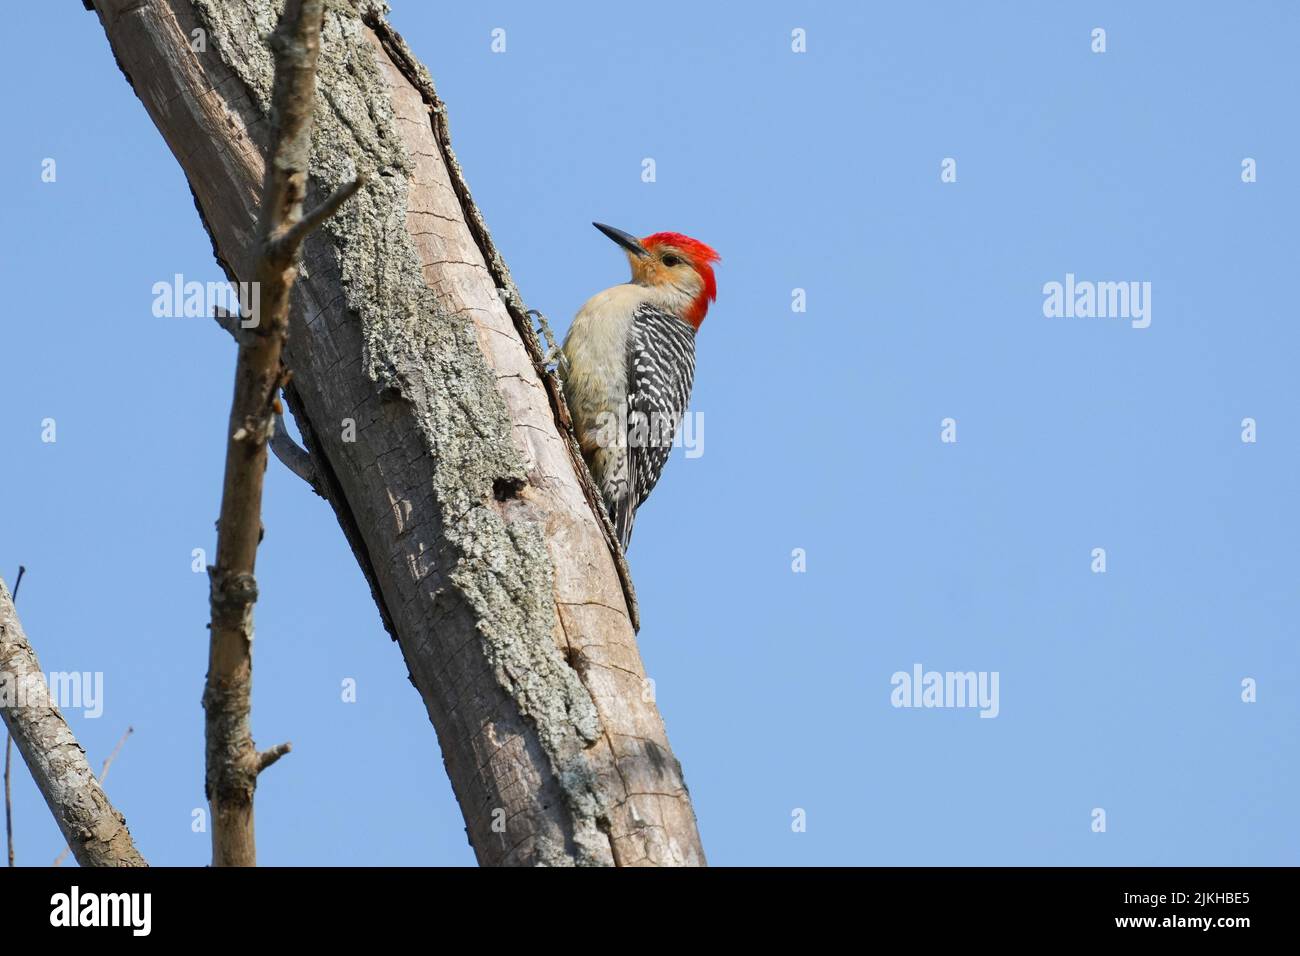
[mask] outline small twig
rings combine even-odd
[[[118,755],[127,739],[133,732],[133,727],[129,726],[125,732],[104,762],[98,778],[102,787],[113,762]],[[71,850],[66,846],[53,863],[54,867],[60,867]]]
[[[300,220],[282,231],[271,239],[271,255],[286,252],[294,256],[304,239],[337,212],[340,207],[368,181],[365,174],[361,173],[353,180],[338,188],[316,208],[304,214]]]
[[[298,445],[288,433],[285,420],[282,413],[276,412],[274,419],[274,430],[270,443],[271,449],[279,461],[292,472],[310,485],[317,494],[324,498],[324,491],[314,464],[310,455],[305,449]]]
[[[12,820],[11,763],[12,747],[13,741],[12,734],[6,733],[6,742],[4,768],[4,789],[8,862],[9,867],[15,866],[15,853]]]
[[[128,726],[127,730],[119,740],[113,750],[103,763],[99,779],[102,784],[106,779],[107,774],[113,762],[118,755],[127,739],[133,732],[133,727]]]
[[[13,831],[11,770],[13,738],[11,733],[6,732],[6,739],[4,769],[4,794],[7,844],[7,864],[10,868],[15,866],[15,849]],[[25,572],[25,566],[20,565],[12,593],[15,603]]]
[[[290,741],[277,745],[265,751],[258,752],[257,759],[256,772],[259,774],[277,761],[283,756],[291,751],[292,747]]]
[[[274,418],[274,429],[270,441],[271,451],[284,466],[307,483],[320,497],[325,497],[323,485],[309,452],[295,442],[288,432],[282,412],[276,410]],[[239,343],[243,332],[238,315],[219,308],[214,309],[213,319]]]
[[[213,314],[214,320],[234,338],[237,344],[241,342],[241,316],[237,313],[229,311],[221,307],[214,307]]]

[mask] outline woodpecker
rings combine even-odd
[[[563,344],[560,372],[567,403],[585,460],[595,480],[623,548],[628,548],[636,512],[660,478],[692,389],[695,360],[695,336],[717,292],[712,265],[721,257],[706,244],[676,232],[659,232],[640,239],[599,222],[592,225],[624,249],[631,266],[631,280],[594,295],[578,312]]]

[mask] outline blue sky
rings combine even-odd
[[[1300,861],[1296,540],[1300,535],[1295,298],[1300,10],[1292,4],[770,3],[661,10],[595,3],[563,14],[527,3],[430,4],[393,0],[393,22],[430,68],[449,109],[455,150],[525,299],[561,327],[590,294],[627,277],[623,255],[588,224],[687,232],[720,251],[719,298],[700,332],[694,407],[705,419],[703,455],[674,458],[639,519],[630,556],[643,611],[642,652],[714,864],[1295,864]],[[68,715],[94,766],[134,726],[107,786],[151,863],[205,864],[209,838],[190,829],[203,795],[201,687],[206,664],[207,577],[191,572],[192,549],[212,549],[234,355],[228,338],[207,320],[153,318],[151,286],[170,277],[221,279],[179,168],[116,68],[96,18],[68,0],[16,7],[0,44],[7,133],[0,148],[0,265],[8,300],[0,348],[0,576],[28,566],[18,608],[46,669],[104,672],[104,716]],[[274,462],[268,477],[255,654],[254,733],[261,745],[292,739],[295,752],[263,776],[256,807],[263,864],[471,864],[473,860],[428,721],[328,506]],[[891,707],[892,674],[924,669],[999,673],[999,713]],[[1043,285],[1081,280],[1151,282],[1149,328],[1114,318],[1045,318]],[[21,767],[15,795],[19,863],[45,865],[60,851],[59,833]],[[358,702],[340,702],[343,679],[357,680]],[[807,53],[791,52],[792,29],[806,29]],[[956,159],[957,182],[940,182],[943,159]],[[57,182],[40,181],[44,158],[57,160]],[[1106,29],[1106,53],[1091,52],[1093,28]],[[56,419],[57,442],[40,441],[44,418]],[[942,419],[955,419],[957,442],[941,442]],[[1242,679],[1257,681],[1257,702],[1242,702]],[[791,311],[793,289],[806,289],[807,312]],[[489,50],[496,27],[506,30],[506,53]],[[1241,181],[1245,157],[1257,161],[1257,182]],[[1245,417],[1257,421],[1257,442],[1241,441]]]

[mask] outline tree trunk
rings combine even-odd
[[[681,770],[669,747],[634,641],[634,600],[568,435],[557,423],[566,415],[553,379],[540,371],[540,352],[508,272],[494,248],[446,142],[446,116],[429,78],[371,0],[332,0],[325,18],[311,167],[315,203],[361,172],[372,182],[305,243],[285,359],[294,377],[286,393],[325,490],[426,706],[481,864],[703,865],[704,856]],[[253,277],[256,215],[265,156],[272,64],[263,39],[275,26],[281,3],[260,0],[93,0],[117,60],[184,169],[220,262],[233,280]]]

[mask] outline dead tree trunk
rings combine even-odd
[[[705,863],[691,802],[648,687],[634,637],[633,603],[565,431],[562,400],[539,367],[540,353],[514,286],[469,195],[447,142],[446,116],[428,75],[387,23],[376,0],[332,0],[325,16],[311,167],[315,203],[361,173],[372,182],[305,244],[285,359],[294,376],[287,395],[320,479],[430,716],[479,861],[484,864],[698,865]],[[219,261],[233,280],[253,277],[256,216],[265,155],[273,63],[263,38],[274,29],[281,4],[272,0],[93,0],[114,54],[187,176]]]

